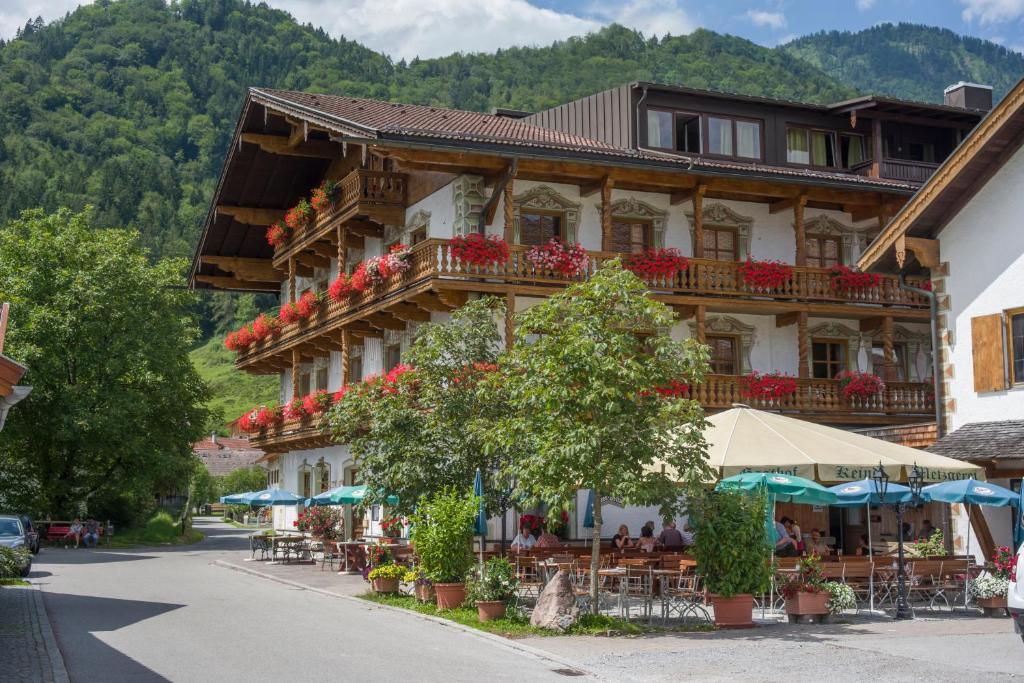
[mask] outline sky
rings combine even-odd
[[[687,34],[700,27],[740,36],[769,47],[818,30],[859,30],[882,22],[910,22],[941,26],[959,33],[985,38],[1024,53],[1024,0],[715,0],[523,0],[266,0],[268,5],[291,12],[300,22],[321,26],[333,37],[343,36],[398,59],[444,56],[456,51],[477,52],[519,45],[543,45],[571,36],[584,34],[614,22],[638,29],[646,35]],[[10,38],[25,22],[39,15],[48,22],[83,4],[83,0],[0,0],[0,38]]]

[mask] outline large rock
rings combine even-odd
[[[560,569],[547,584],[541,593],[531,617],[531,626],[560,631],[564,631],[577,621],[578,615],[578,610],[575,597],[568,573]]]

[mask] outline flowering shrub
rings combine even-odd
[[[386,545],[379,543],[374,543],[367,546],[367,563],[368,567],[375,568],[379,566],[392,564],[393,557],[391,551]]]
[[[783,586],[782,592],[785,599],[792,599],[799,593],[819,593],[825,590],[820,558],[814,554],[802,559],[797,568],[798,573]]]
[[[874,374],[857,371],[844,371],[837,374],[836,378],[839,382],[840,392],[844,398],[850,399],[855,397],[865,399],[880,395],[885,389],[885,385],[881,378]]]
[[[484,563],[482,572],[474,572],[474,576],[468,583],[467,587],[468,599],[472,601],[494,601],[509,602],[515,597],[518,585],[515,567],[506,559],[502,557],[494,557]]]
[[[297,520],[292,525],[302,532],[307,532],[316,537],[326,540],[334,540],[341,537],[342,515],[340,508],[330,506],[313,506],[298,514]]]
[[[852,588],[848,585],[844,583],[830,581],[826,581],[823,585],[824,590],[829,594],[829,598],[826,604],[829,614],[835,615],[856,607],[856,597]]]
[[[797,387],[796,378],[777,371],[769,373],[762,373],[755,371],[743,377],[741,383],[743,394],[746,398],[769,401],[776,400],[795,394]]]
[[[585,270],[588,262],[588,257],[584,248],[578,243],[568,244],[557,238],[552,238],[547,244],[533,246],[526,254],[526,259],[536,268],[549,271],[566,276],[576,276]]]
[[[285,325],[296,322],[300,318],[296,304],[292,303],[287,303],[282,305],[279,311],[278,318],[281,323]]]
[[[657,277],[673,277],[678,273],[688,268],[688,259],[681,254],[677,248],[659,248],[657,249],[649,249],[641,253],[628,256],[625,261],[625,267],[641,278],[647,280]]]
[[[758,289],[775,289],[780,287],[792,278],[793,270],[791,266],[780,261],[767,260],[763,261],[756,261],[749,258],[738,266],[738,271],[741,275],[745,285]]]
[[[839,291],[846,291],[857,289],[875,288],[879,286],[881,280],[880,276],[874,273],[867,273],[858,271],[844,265],[834,265],[830,271],[830,281],[832,289]]]
[[[332,203],[340,196],[341,186],[339,182],[325,179],[319,186],[312,191],[310,202],[312,209],[318,212],[322,212],[329,208]]]
[[[544,526],[544,517],[538,515],[526,514],[520,515],[519,524],[520,529],[526,526],[530,532],[538,531]]]
[[[268,227],[266,233],[266,239],[269,245],[276,247],[285,243],[290,239],[292,232],[288,226],[278,221]]]
[[[342,273],[331,283],[328,290],[328,294],[331,299],[337,302],[341,302],[345,300],[355,292],[350,280],[346,274]]]
[[[986,575],[973,580],[970,584],[970,592],[971,596],[977,599],[986,599],[1004,597],[1008,594],[1009,584],[1009,580],[998,576],[990,575]]]
[[[303,198],[293,207],[286,212],[284,220],[287,226],[293,230],[297,230],[309,225],[313,218],[313,208],[307,199]]]
[[[317,311],[320,302],[315,292],[309,290],[302,294],[298,301],[294,304],[296,312],[301,319],[308,319]]]
[[[996,551],[987,567],[988,571],[995,576],[1005,579],[1009,579],[1015,572],[1017,564],[1017,557],[1012,548],[1005,546],[1000,546]]]
[[[302,409],[305,414],[312,417],[324,413],[331,404],[331,394],[325,390],[319,390],[306,395],[302,400]]]
[[[404,519],[400,517],[389,517],[382,520],[381,525],[382,532],[385,537],[392,538],[400,538],[403,532],[404,526]]]
[[[503,238],[497,235],[484,236],[478,233],[472,233],[465,236],[457,236],[451,240],[452,257],[464,263],[479,266],[490,266],[505,263],[509,257],[509,246]]]

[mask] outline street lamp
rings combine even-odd
[[[913,619],[913,614],[910,608],[907,595],[905,567],[903,514],[907,506],[906,502],[896,502],[892,504],[896,515],[898,531],[898,564],[897,568],[898,590],[895,619],[900,620]],[[908,484],[912,497],[911,504],[916,504],[919,500],[924,477],[923,473],[915,463],[908,477]],[[889,478],[880,462],[878,466],[874,471],[872,477],[879,495],[881,504],[885,502]]]

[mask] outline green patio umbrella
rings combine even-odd
[[[340,486],[313,497],[312,502],[313,505],[355,505],[361,503],[368,493],[368,487],[366,484],[357,486]],[[397,496],[389,495],[385,501],[390,505],[396,505],[399,501]]]
[[[837,502],[837,494],[811,480],[791,475],[759,472],[751,472],[736,475],[723,479],[716,485],[715,490],[765,490],[777,501],[817,505],[831,505]]]

